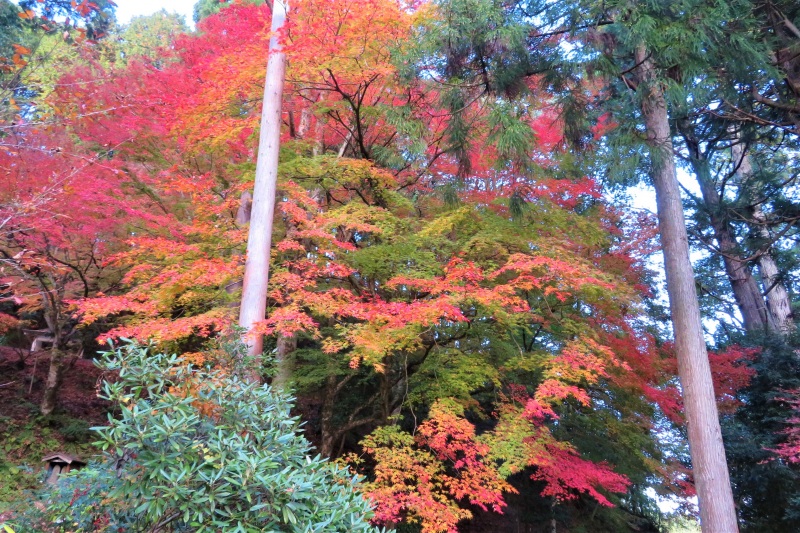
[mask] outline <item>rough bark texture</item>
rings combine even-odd
[[[702,327],[693,271],[690,261],[688,240],[679,185],[676,172],[666,101],[654,67],[644,47],[638,47],[635,56],[637,67],[635,72],[641,89],[644,93],[641,104],[653,163],[652,176],[656,192],[660,234],[665,262],[666,278],[674,331],[679,373],[682,388],[693,472],[698,498],[703,532],[730,533],[739,531],[720,428],[711,374]]]
[[[772,330],[785,335],[794,329],[790,297],[784,285],[781,281],[779,270],[769,248],[757,258],[757,263],[762,280],[766,302],[773,326]],[[746,151],[746,147],[741,143],[737,143],[732,146],[732,158],[734,163],[738,168],[739,181],[745,187],[749,188],[753,171],[751,160]],[[751,213],[755,232],[764,243],[769,243],[773,240],[768,229],[766,217],[762,210],[760,205],[756,200],[760,199],[750,191],[753,198]]]
[[[249,331],[254,324],[265,319],[271,241],[276,192],[281,123],[281,108],[286,60],[277,36],[286,19],[287,5],[279,0],[274,0],[271,27],[274,36],[270,39],[269,54],[265,84],[255,182],[247,249],[247,254],[239,319],[239,325]],[[245,341],[248,347],[248,354],[254,358],[250,376],[253,381],[261,380],[261,354],[263,350],[263,338],[259,335],[246,334]],[[277,362],[279,369],[278,374],[282,375],[280,368],[283,362],[279,358]],[[272,382],[279,387],[284,384]]]
[[[768,250],[759,257],[757,261],[767,299],[767,306],[776,326],[775,330],[780,333],[785,334],[791,332],[794,328],[794,324],[789,295],[784,285],[781,281],[780,273],[774,259]],[[766,237],[770,238],[767,231],[762,225],[759,230],[767,233]]]

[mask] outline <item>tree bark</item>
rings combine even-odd
[[[789,296],[783,283],[776,263],[770,252],[768,250],[758,258],[757,262],[761,276],[767,301],[767,306],[776,326],[775,331],[784,335],[790,333],[794,328],[793,315]],[[770,237],[765,227],[761,226],[758,230],[768,234],[762,237]]]
[[[767,308],[771,317],[773,326],[772,330],[784,335],[792,331],[794,327],[790,298],[784,285],[781,281],[779,270],[770,250],[766,251],[758,257],[757,262],[763,285]],[[738,167],[737,173],[742,186],[748,189],[752,188],[751,178],[753,174],[752,163],[750,157],[742,143],[735,143],[732,147],[732,158],[734,165]],[[755,231],[759,238],[766,243],[770,243],[772,239],[767,226],[766,216],[763,212],[758,201],[758,196],[752,191],[748,191],[752,197],[751,215]]]
[[[340,436],[333,426],[334,408],[337,392],[337,380],[335,375],[333,373],[327,377],[325,390],[325,394],[321,414],[321,442],[320,453],[325,457],[330,457],[334,454],[336,438]]]
[[[284,0],[275,0],[272,5],[272,16],[271,29],[273,33],[269,47],[269,56],[266,75],[251,218],[248,236],[247,254],[239,319],[239,325],[246,330],[244,341],[248,348],[247,353],[254,358],[249,374],[253,381],[261,381],[261,356],[263,349],[263,337],[250,332],[256,323],[265,319],[271,241],[276,195],[281,123],[281,110],[286,60],[277,34],[285,23],[288,7]],[[284,361],[277,359],[279,375]]]
[[[707,354],[689,249],[682,202],[674,159],[674,152],[665,96],[654,66],[644,46],[639,46],[635,53],[636,71],[640,89],[644,92],[641,103],[641,109],[645,124],[652,163],[652,178],[656,190],[659,225],[665,265],[667,289],[669,297],[688,433],[688,437],[699,504],[702,530],[711,533],[731,533],[739,531],[721,433],[710,367]]]
[[[65,352],[54,345],[50,352],[51,354],[51,360],[42,400],[40,406],[41,415],[49,416],[55,409],[57,402],[57,394],[61,384],[63,376],[64,366]]]
[[[289,355],[297,349],[297,337],[278,334],[277,338],[276,357],[277,365],[276,372],[273,376],[271,382],[272,386],[283,389],[287,387],[291,378],[291,366],[289,363]]]

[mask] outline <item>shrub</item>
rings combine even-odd
[[[50,493],[42,516],[24,515],[22,531],[42,530],[55,531],[242,532],[288,531],[295,532],[346,532],[375,531],[368,521],[372,515],[369,503],[358,491],[358,479],[318,456],[309,456],[313,448],[300,433],[298,419],[290,415],[292,398],[263,385],[248,383],[234,373],[197,369],[183,364],[176,355],[150,354],[145,347],[129,344],[103,356],[101,367],[118,373],[118,380],[105,382],[101,396],[119,406],[119,415],[105,427],[95,429],[100,433],[104,462],[70,475]]]

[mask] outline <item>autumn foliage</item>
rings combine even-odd
[[[659,453],[653,441],[657,412],[679,422],[681,414],[671,357],[650,332],[642,302],[650,293],[643,259],[652,251],[653,220],[625,221],[590,177],[556,173],[564,139],[563,126],[551,98],[531,90],[526,113],[513,126],[528,136],[534,160],[521,165],[503,146],[502,130],[486,98],[465,102],[459,118],[442,103],[444,87],[431,76],[409,74],[406,56],[421,28],[437,16],[435,8],[384,0],[298,0],[282,38],[289,59],[279,189],[267,318],[255,328],[274,342],[291,342],[296,388],[319,404],[318,438],[323,454],[344,456],[368,478],[365,489],[376,505],[375,520],[381,524],[416,523],[426,532],[454,532],[477,511],[503,513],[508,495],[518,492],[509,479],[520,472],[538,484],[539,496],[561,506],[585,499],[613,508],[627,492],[654,482],[672,483],[681,467]],[[243,267],[248,205],[269,22],[269,7],[235,4],[200,22],[197,34],[180,36],[156,63],[146,57],[111,66],[88,54],[81,66],[64,75],[50,99],[53,111],[69,124],[69,136],[27,129],[27,152],[0,151],[0,165],[14,177],[0,193],[19,227],[29,223],[34,230],[9,234],[18,252],[18,284],[29,282],[32,269],[75,270],[62,253],[116,273],[112,284],[95,283],[86,291],[65,290],[61,305],[82,328],[102,328],[101,340],[127,338],[154,342],[167,350],[195,354],[233,323]],[[747,351],[714,355],[720,375],[718,394],[733,406],[733,393],[747,383],[748,371],[737,363]],[[456,119],[469,121],[473,137],[455,148],[452,133]],[[610,443],[618,448],[615,457],[598,457],[592,449]],[[576,427],[574,443],[565,427]],[[47,143],[32,138],[47,133]]]

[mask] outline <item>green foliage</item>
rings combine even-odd
[[[288,531],[298,532],[371,531],[369,503],[357,492],[358,480],[319,456],[311,457],[311,446],[299,432],[298,419],[290,415],[291,398],[265,386],[244,382],[234,374],[189,368],[174,355],[150,354],[145,347],[129,344],[103,356],[102,365],[105,370],[118,373],[118,380],[104,383],[102,396],[119,406],[119,416],[106,427],[97,428],[104,453],[104,463],[80,471],[45,497],[47,512],[43,517],[29,513],[22,521],[30,527],[48,526],[44,530],[65,530],[96,531],[98,523],[115,531],[226,531],[235,532]]]
[[[437,399],[444,398],[455,400],[466,405],[470,405],[475,403],[473,396],[483,389],[491,390],[500,384],[499,374],[496,368],[487,362],[485,356],[478,352],[469,352],[465,353],[453,348],[435,351],[422,363],[418,371],[410,382],[410,389],[408,395],[409,402],[413,405],[432,405]]]
[[[233,4],[234,2],[227,0],[198,0],[193,7],[193,17],[195,24],[206,18],[217,13],[221,10]],[[244,0],[244,3],[261,4],[260,0]]]
[[[734,494],[739,504],[739,512],[745,523],[741,531],[765,531],[784,532],[797,531],[800,527],[800,474],[797,467],[778,459],[769,450],[774,448],[785,438],[781,433],[792,414],[791,407],[781,400],[787,391],[800,389],[800,366],[796,353],[798,342],[796,335],[785,340],[777,337],[750,338],[749,342],[762,347],[762,351],[752,365],[757,372],[748,388],[742,391],[742,405],[736,413],[723,419],[723,433]]]
[[[131,57],[147,57],[161,66],[159,61],[164,55],[160,49],[171,45],[176,37],[182,33],[187,32],[188,28],[182,16],[168,12],[163,9],[151,15],[135,17],[131,19],[130,23],[121,31],[120,37],[122,52],[126,58]]]
[[[18,15],[20,11],[16,5],[8,0],[0,0],[0,56],[10,57],[12,54],[11,44],[20,43],[22,34],[22,27],[21,20]]]
[[[131,524],[135,523],[134,509],[108,498],[109,493],[120,484],[114,470],[107,465],[93,462],[83,469],[61,477],[58,483],[49,487],[36,496],[44,505],[21,508],[20,514],[11,520],[18,531],[28,531],[36,533],[63,533],[75,531],[85,532],[104,531],[130,531]]]

